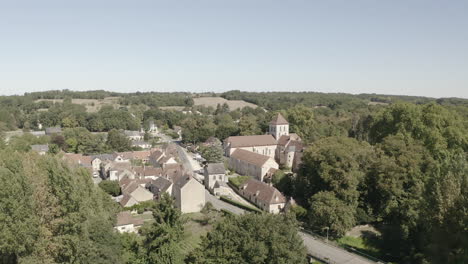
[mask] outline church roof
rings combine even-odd
[[[257,153],[241,149],[236,149],[231,155],[232,158],[260,167],[261,167],[271,158],[268,156],[262,155]]]
[[[275,125],[284,125],[289,124],[287,120],[279,113],[274,117],[273,116],[272,122],[271,120],[270,124]]]
[[[227,138],[226,141],[230,146],[234,148],[241,147],[246,147],[263,146],[276,145],[277,143],[275,138],[271,135],[252,135],[250,136],[232,136]]]

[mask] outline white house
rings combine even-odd
[[[31,150],[36,152],[40,154],[40,155],[44,155],[49,151],[49,147],[46,143],[46,145],[31,145]]]
[[[279,213],[285,206],[287,201],[285,197],[274,187],[262,182],[252,179],[250,179],[240,186],[239,191],[242,196],[258,206],[260,208],[265,211],[275,214]]]
[[[133,141],[140,141],[144,139],[144,133],[142,133],[139,131],[124,130],[124,133],[127,137],[128,138]]]
[[[123,233],[136,233],[141,226],[142,226],[144,222],[142,219],[138,218],[132,216],[130,212],[126,211],[124,211],[117,214],[117,222],[115,226],[114,227],[118,232]]]
[[[278,163],[274,159],[269,156],[267,156],[241,149],[236,149],[231,155],[229,161],[229,167],[238,173],[242,175],[246,175],[254,177],[262,182],[264,177],[271,168],[278,169],[279,167]]]
[[[183,176],[176,182],[174,184],[172,192],[176,205],[183,213],[187,213],[198,212],[204,207],[205,203],[205,187],[191,176]]]
[[[225,167],[223,163],[211,163],[204,167],[204,183],[206,188],[212,191],[217,181],[226,182],[227,180],[226,175],[226,171]]]

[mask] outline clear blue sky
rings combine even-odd
[[[398,94],[440,97],[468,97],[468,1],[397,0],[289,1],[226,0],[148,1],[92,0],[67,1],[29,0],[0,1],[0,94],[18,94],[39,90],[62,89],[84,90],[99,89],[128,92],[133,91],[220,91],[236,89],[251,91],[303,91]]]

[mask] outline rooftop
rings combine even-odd
[[[256,197],[260,201],[270,204],[285,203],[286,199],[283,194],[274,187],[262,182],[252,179],[250,179],[240,186],[240,189],[244,191],[245,194],[251,195]]]
[[[253,135],[251,136],[232,136],[227,138],[226,141],[230,146],[235,148],[238,147],[250,147],[259,146],[276,145],[277,143],[276,139],[271,135]]]
[[[287,120],[279,113],[271,120],[273,121],[270,121],[270,124],[275,125],[285,125],[289,124]]]
[[[264,165],[270,158],[271,157],[259,154],[249,151],[241,149],[236,149],[231,155],[231,157],[260,167]]]
[[[214,174],[224,174],[226,173],[226,169],[225,168],[224,163],[210,163],[205,167],[209,175]]]

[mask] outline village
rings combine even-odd
[[[207,202],[211,203],[220,210],[227,204],[250,210],[261,210],[275,214],[281,213],[289,206],[294,204],[293,198],[286,197],[272,185],[272,178],[281,169],[288,173],[296,171],[300,164],[303,147],[301,139],[296,133],[289,133],[289,124],[281,114],[276,114],[269,124],[269,131],[262,135],[232,136],[222,140],[212,137],[202,144],[205,148],[222,148],[224,162],[208,163],[193,147],[182,144],[182,132],[180,127],[175,127],[176,134],[173,138],[160,132],[154,122],[149,123],[148,132],[162,140],[158,146],[153,146],[144,140],[145,131],[122,131],[131,142],[133,146],[137,146],[143,150],[86,155],[73,153],[63,153],[63,159],[72,165],[82,167],[89,172],[95,184],[106,183],[118,184],[121,193],[111,198],[124,209],[117,216],[116,229],[120,232],[137,232],[148,217],[144,216],[150,212],[137,213],[139,204],[159,199],[165,192],[174,198],[175,204],[184,214],[200,212]],[[60,127],[52,127],[36,133],[51,135],[63,133]],[[31,149],[43,155],[49,151],[49,145],[32,145]]]

